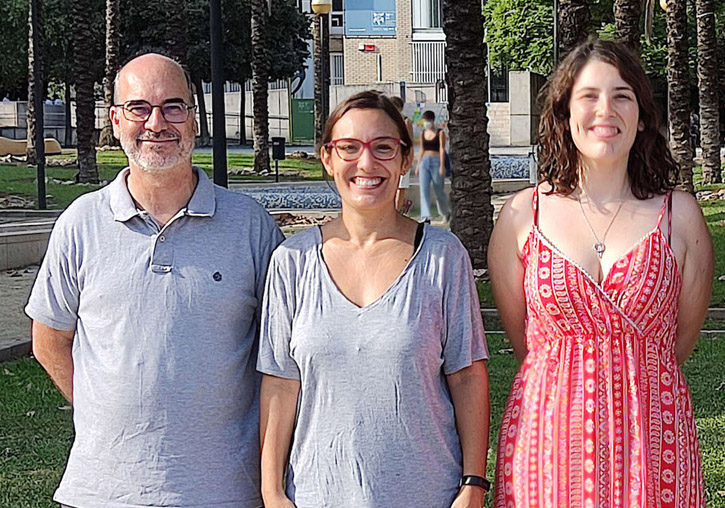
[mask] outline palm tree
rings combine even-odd
[[[120,0],[106,0],[106,36],[105,57],[104,98],[106,109],[108,112],[113,104],[113,83],[119,64],[120,40]],[[115,144],[110,118],[106,115],[99,140],[99,146],[110,146]]]
[[[668,97],[668,104],[670,131],[670,147],[675,160],[679,164],[678,186],[684,190],[694,193],[692,170],[693,151],[690,141],[690,97],[688,55],[687,16],[687,2],[680,0],[667,0],[667,26],[668,58],[667,79],[669,92]]]
[[[591,18],[591,14],[586,0],[560,0],[558,14],[559,26],[558,31],[559,59],[562,59],[575,47],[586,40],[589,34],[589,26]]]
[[[43,48],[44,44],[42,13],[40,0],[30,0],[29,5],[28,23],[29,27],[28,50],[28,91],[27,114],[27,142],[26,149],[27,163],[34,166],[38,161],[35,146],[37,127],[42,128],[43,121],[42,117],[43,113],[42,107],[45,90],[42,71],[38,73],[36,67],[43,69]],[[35,111],[38,104],[40,104],[40,110]],[[39,95],[39,100],[35,97]]]
[[[493,207],[491,203],[492,185],[490,172],[489,143],[487,111],[485,102],[487,97],[483,43],[483,20],[480,0],[443,0],[443,26],[446,37],[445,57],[447,65],[447,72],[450,145],[450,158],[454,169],[451,192],[452,208],[451,229],[460,239],[468,251],[475,269],[486,268],[488,243],[493,227]]]
[[[166,26],[166,47],[173,58],[183,64],[185,63],[187,50],[186,37],[186,0],[165,0]]]
[[[640,30],[639,25],[641,0],[614,0],[613,7],[613,11],[616,28],[616,40],[626,45],[636,53],[640,52]]]
[[[700,115],[700,122],[701,144],[703,152],[703,177],[705,183],[718,183],[722,181],[721,171],[719,123],[718,80],[718,53],[715,22],[715,0],[696,0],[697,20],[698,68]]]
[[[93,2],[89,0],[73,0],[71,13],[74,50],[74,66],[76,90],[76,112],[78,160],[79,172],[76,179],[80,182],[98,183],[98,173],[96,161],[95,136],[95,111],[93,55],[93,38],[88,36],[92,30],[88,13],[92,12]]]
[[[197,103],[199,110],[199,138],[198,143],[202,146],[209,146],[210,142],[207,111],[206,108],[205,97],[202,79],[198,74],[192,72],[192,81],[197,98]]]
[[[254,121],[253,125],[254,137],[254,169],[257,173],[270,168],[269,150],[268,99],[269,54],[266,42],[267,21],[268,17],[267,11],[268,7],[267,0],[251,0],[252,77],[253,83],[253,109]]]

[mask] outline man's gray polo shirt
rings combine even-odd
[[[270,216],[251,198],[214,186],[202,170],[196,170],[200,181],[187,207],[160,229],[149,215],[137,209],[126,187],[126,169],[109,186],[78,198],[59,218],[52,233],[48,250],[25,311],[32,319],[56,329],[76,331],[73,346],[74,425],[77,432],[63,478],[54,498],[57,502],[82,508],[175,507],[256,508],[262,504],[259,493],[258,378],[255,368],[260,307],[269,255],[283,237]]]

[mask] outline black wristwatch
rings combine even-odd
[[[470,485],[482,488],[485,492],[489,492],[491,488],[491,484],[490,481],[482,477],[474,475],[464,475],[459,482],[459,488],[465,485]]]

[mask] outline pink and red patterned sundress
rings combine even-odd
[[[690,393],[674,353],[681,278],[674,254],[659,226],[666,212],[671,225],[671,197],[668,193],[654,229],[618,260],[600,284],[555,247],[538,229],[538,189],[534,194],[534,225],[522,251],[525,268],[524,288],[527,304],[527,355],[514,380],[504,414],[500,434],[494,499],[496,508],[698,508],[704,506],[704,486]]]

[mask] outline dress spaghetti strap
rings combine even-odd
[[[672,191],[669,191],[667,195],[668,211],[668,245],[672,246],[671,245],[672,222]]]
[[[661,223],[664,216],[667,212],[668,220],[668,224],[667,239],[668,245],[671,245],[671,239],[672,217],[672,191],[669,191],[666,195],[661,209],[659,213],[656,228],[660,228]]]
[[[532,207],[534,218],[534,226],[538,228],[538,193],[539,185],[537,184],[534,188],[534,192],[532,198]]]

